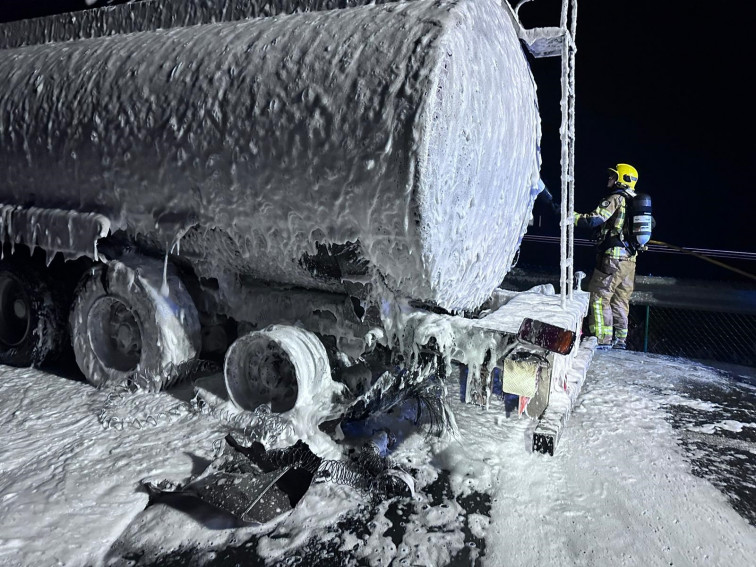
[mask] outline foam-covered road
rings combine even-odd
[[[629,352],[600,352],[595,355],[584,387],[553,457],[528,452],[533,423],[505,413],[503,402],[495,400],[488,411],[459,403],[457,384],[450,378],[449,393],[462,437],[429,439],[410,431],[401,434],[390,456],[414,476],[416,497],[373,498],[350,487],[327,483],[313,486],[292,512],[265,526],[242,526],[223,514],[188,501],[169,500],[147,507],[148,497],[139,482],[145,478],[186,478],[206,468],[226,430],[218,417],[192,411],[188,389],[158,394],[112,395],[78,381],[35,370],[0,367],[0,562],[4,565],[230,565],[234,564],[381,565],[539,565],[656,564],[749,566],[756,552],[756,388],[752,369],[719,370],[687,360]]]

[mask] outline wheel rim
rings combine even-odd
[[[29,297],[20,281],[16,278],[3,273],[0,277],[0,343],[7,348],[17,347],[23,343],[29,335],[31,323],[31,305]]]
[[[142,351],[142,331],[139,319],[136,315],[124,301],[117,297],[109,296],[101,298],[94,303],[89,311],[88,318],[89,339],[93,352],[105,367],[122,372],[128,372],[136,369],[141,359]]]
[[[244,336],[242,340],[237,340],[227,354],[226,359],[225,370],[228,392],[238,407],[251,411],[262,405],[266,405],[275,413],[282,413],[292,409],[295,405],[298,397],[298,379],[295,367],[288,353],[272,338],[261,333]]]

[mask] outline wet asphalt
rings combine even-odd
[[[753,377],[726,370],[717,370],[718,380],[702,380],[692,377],[678,381],[676,388],[679,394],[690,399],[717,405],[714,420],[711,412],[701,412],[689,406],[672,404],[668,406],[668,420],[679,435],[678,441],[694,475],[707,480],[726,496],[734,509],[752,525],[756,527],[756,368]],[[718,427],[712,432],[696,431],[700,427],[709,425],[713,422],[733,424],[732,430],[725,427]]]

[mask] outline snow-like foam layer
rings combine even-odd
[[[314,484],[293,512],[273,525],[239,528],[217,514],[189,515],[185,509],[156,504],[144,510],[148,497],[138,486],[145,477],[183,482],[214,457],[213,442],[222,440],[228,427],[210,415],[191,412],[170,393],[116,395],[37,370],[0,367],[0,563],[4,565],[124,565],[134,561],[153,564],[175,563],[190,553],[192,565],[216,565],[230,554],[240,564],[324,561],[324,549],[342,549],[332,564],[399,565],[403,564],[446,565],[462,546],[472,543],[463,526],[486,541],[476,565],[614,565],[618,558],[630,565],[719,565],[751,567],[756,549],[753,504],[743,500],[748,516],[739,515],[721,491],[728,484],[752,484],[752,454],[753,390],[745,381],[737,384],[740,407],[726,407],[727,394],[735,385],[715,370],[692,361],[639,353],[610,351],[595,355],[586,385],[553,457],[529,452],[533,422],[506,416],[504,402],[494,397],[489,411],[459,401],[458,376],[449,377],[449,396],[462,438],[429,440],[418,432],[407,434],[390,453],[393,460],[413,473],[417,497],[387,499],[379,506],[371,506],[369,496],[336,484]],[[743,444],[729,455],[719,444],[690,447],[675,440],[701,419],[706,423],[744,424],[739,434],[723,428],[694,438]],[[689,462],[704,450],[712,459],[716,483],[700,477],[701,467]],[[681,430],[673,428],[674,406],[687,399]],[[491,504],[472,513],[470,498]],[[448,480],[430,488],[445,470]],[[315,541],[308,555],[305,542]],[[466,519],[457,504],[465,504]]]
[[[84,10],[0,24],[0,48],[18,47],[46,43],[108,36],[118,34],[218,22],[236,21],[247,18],[265,17],[286,14],[337,9],[372,3],[379,4],[386,3],[380,0],[262,0],[162,0],[143,0],[136,2]],[[88,5],[94,4],[97,0],[86,0]]]
[[[508,14],[493,0],[415,1],[150,31],[5,50],[0,61],[0,75],[6,87],[0,95],[0,170],[6,182],[0,190],[1,201],[103,213],[119,228],[155,236],[168,248],[189,225],[220,229],[231,236],[250,275],[268,280],[323,288],[321,273],[317,278],[300,263],[316,241],[329,244],[357,242],[392,290],[454,310],[476,308],[507,273],[526,226],[538,177],[540,130],[534,83]],[[205,253],[212,257],[218,252],[209,245]]]

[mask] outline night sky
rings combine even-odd
[[[747,21],[746,3],[662,2],[651,0],[580,1],[576,37],[576,211],[585,212],[596,207],[606,186],[606,167],[617,162],[631,163],[640,171],[636,189],[651,194],[657,225],[652,238],[680,246],[755,252],[756,238],[752,232],[756,218],[756,200],[752,170],[755,146],[752,132],[755,122],[751,88],[746,88],[744,71],[754,65],[745,59],[755,51],[738,24]],[[638,272],[659,275],[747,280],[695,258],[648,253],[639,258]],[[542,89],[541,98],[544,138],[544,180],[558,192],[559,178],[558,128],[559,124],[558,87]],[[521,7],[520,17],[526,27],[558,24],[559,0],[536,0]],[[558,74],[556,59],[532,62],[537,81]],[[756,274],[756,262],[734,262],[736,267]],[[544,14],[557,14],[543,21]],[[586,239],[589,234],[575,233]]]
[[[748,2],[715,3],[644,0],[585,0],[579,2],[577,31],[576,210],[586,212],[598,205],[606,186],[606,168],[620,161],[634,165],[640,171],[637,189],[652,195],[657,226],[653,238],[680,246],[755,252],[752,230],[756,230],[756,186],[754,130],[756,123],[747,73],[754,65],[746,58],[755,51],[744,31]],[[543,178],[552,193],[559,198],[559,61],[555,58],[530,61],[539,87],[540,109],[543,121]],[[638,272],[659,275],[703,275],[725,279],[738,276],[697,259],[648,254],[639,263]],[[27,0],[2,3],[0,22],[87,7],[84,0]],[[561,0],[535,0],[522,6],[519,13],[525,27],[558,24]],[[540,255],[558,254],[557,246],[548,251],[542,246],[522,250],[527,259],[538,264]],[[542,214],[540,232],[558,234],[557,219]],[[738,268],[756,273],[756,262],[734,262]]]

